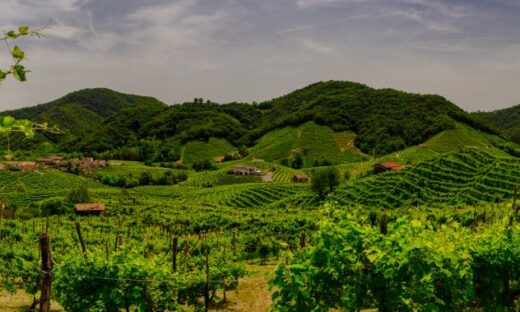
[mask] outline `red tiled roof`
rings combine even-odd
[[[393,162],[385,162],[378,164],[382,167],[391,170],[400,170],[404,168],[404,166],[400,164]]]

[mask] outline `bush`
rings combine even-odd
[[[213,170],[217,169],[210,161],[206,160],[202,160],[192,164],[192,169],[198,172],[198,171]]]

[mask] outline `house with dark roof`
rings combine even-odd
[[[307,175],[303,174],[297,174],[292,177],[292,181],[296,183],[304,183],[308,182],[308,178]]]

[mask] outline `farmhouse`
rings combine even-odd
[[[292,177],[292,181],[296,183],[304,183],[308,182],[308,177],[304,174],[297,174]]]
[[[240,165],[235,165],[234,170],[234,174],[239,175],[259,175],[261,174],[261,170],[254,166]]]
[[[98,215],[103,214],[105,210],[105,204],[103,203],[79,203],[75,205],[75,213],[79,215],[90,215],[88,214]]]
[[[397,171],[401,170],[406,166],[393,162],[383,162],[375,165],[374,166],[374,172],[378,173],[388,171]]]

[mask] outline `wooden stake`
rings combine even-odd
[[[41,294],[40,301],[40,312],[50,312],[50,303],[52,283],[52,266],[51,250],[50,239],[48,233],[43,233],[40,237],[40,250],[42,262],[41,271],[41,285],[40,290]]]
[[[206,242],[204,245],[205,269],[206,281],[205,285],[204,294],[205,312],[207,312],[208,311],[210,302],[209,287],[210,276],[209,275],[209,254],[210,252],[209,247]]]
[[[75,223],[77,233],[81,247],[83,255],[85,258],[86,260],[87,256],[87,252],[85,242],[84,242],[81,230],[80,224],[77,220]]]

